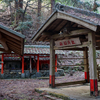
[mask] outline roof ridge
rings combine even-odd
[[[100,14],[98,14],[92,11],[87,10],[80,8],[69,6],[58,3],[55,5],[55,6],[57,10],[64,11],[65,12],[72,9],[73,10],[76,12],[78,12],[82,14],[85,14],[89,16],[94,16],[98,18],[100,18]]]

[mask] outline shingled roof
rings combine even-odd
[[[77,29],[77,30],[82,29],[87,29],[91,31],[98,32],[100,31],[100,15],[90,11],[86,11],[82,9],[74,8],[76,7],[62,6],[64,7],[64,11],[62,11],[58,9],[49,17],[46,21],[38,30],[33,36],[32,39],[33,43],[35,41],[50,41],[50,38],[51,36],[59,34],[66,26],[67,28],[67,34],[72,33]],[[61,39],[60,37],[58,40]]]
[[[0,44],[2,44],[3,48],[0,48],[0,52],[1,51],[9,53],[12,51],[20,55],[23,55],[24,47],[24,42],[25,36],[20,33],[17,32],[12,30],[5,26],[1,24],[0,25]]]
[[[65,10],[63,11],[67,13],[78,17],[89,21],[94,23],[98,25],[100,25],[100,14],[98,14],[92,11],[86,10],[85,10],[78,8],[74,7],[66,6],[63,5],[63,6]],[[59,8],[59,10],[60,10],[60,9]]]
[[[46,45],[25,45],[24,48],[24,54],[50,54],[50,46]],[[62,50],[56,50],[55,53],[58,54],[64,54],[66,53]]]

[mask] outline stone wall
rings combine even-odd
[[[38,73],[37,70],[33,70],[31,74],[29,70],[25,70],[24,72],[25,74],[25,78],[31,78],[44,77],[49,77],[49,70],[40,70]],[[0,73],[0,78],[9,79],[21,78],[21,73],[22,75],[21,70],[4,70],[4,72],[3,77]],[[64,70],[62,69],[57,69],[57,72],[55,72],[55,76],[64,76]]]

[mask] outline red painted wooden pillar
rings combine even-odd
[[[2,75],[4,72],[4,54],[2,54],[2,62],[1,73]]]
[[[52,88],[56,87],[55,86],[55,55],[54,44],[54,40],[51,39],[50,42],[50,71],[49,82],[49,86]]]
[[[57,53],[55,56],[55,72],[57,72]]]
[[[89,33],[88,34],[88,42],[90,43],[89,46],[89,65],[90,71],[89,69],[90,73],[89,71],[90,75],[90,95],[93,96],[91,95],[96,96],[98,96],[98,88],[97,75],[97,69],[96,56],[96,44],[95,37],[95,33],[91,33],[93,32]]]
[[[22,73],[24,73],[24,56],[22,56]]]
[[[85,47],[83,52],[84,56],[84,73],[85,79],[88,84],[89,81],[89,72],[88,59],[88,49]]]
[[[39,55],[38,53],[37,60],[37,72],[39,72]]]
[[[31,56],[30,57],[30,73],[32,73],[32,67]]]

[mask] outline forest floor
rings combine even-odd
[[[53,100],[51,99],[45,96],[48,94],[45,92],[39,93],[34,90],[37,88],[49,87],[49,79],[1,79],[0,82],[0,100]],[[56,83],[65,82],[75,81],[84,80],[84,72],[80,72],[78,71],[74,73],[73,76],[71,76],[68,74],[67,74],[64,76],[63,76],[56,78]],[[56,100],[61,100],[57,98]]]

